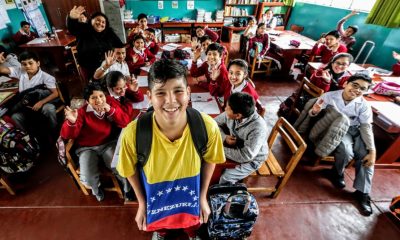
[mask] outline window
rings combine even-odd
[[[356,10],[365,12],[369,12],[372,8],[376,1],[377,0],[296,0],[299,2],[311,3],[314,4],[328,6],[338,8]]]

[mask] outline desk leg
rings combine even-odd
[[[228,31],[229,35],[228,43],[230,43],[232,38],[233,30],[230,30]]]
[[[284,51],[283,58],[283,62],[281,72],[283,76],[288,76],[290,72],[291,68],[293,64],[296,53],[294,52],[288,51]]]
[[[389,164],[393,163],[399,158],[400,140],[400,133],[395,140],[390,146],[376,162],[376,163],[381,164]]]

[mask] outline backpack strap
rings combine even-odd
[[[136,146],[137,156],[139,164],[143,167],[146,163],[150,154],[152,142],[152,121],[153,111],[148,111],[140,116],[137,123],[136,134]],[[187,110],[187,114],[188,122],[194,145],[199,156],[203,161],[203,156],[207,150],[208,137],[206,127],[203,119],[200,112],[194,109],[189,107]]]
[[[136,134],[136,145],[137,157],[139,164],[143,167],[146,163],[150,154],[152,142],[152,121],[153,111],[149,111],[145,113],[144,113],[139,117],[137,121]]]

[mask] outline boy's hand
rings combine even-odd
[[[317,42],[319,44],[324,44],[325,42],[325,37],[320,38]]]
[[[332,50],[333,52],[337,52],[338,48],[339,48],[340,44],[338,41],[333,47],[332,45]]]
[[[140,203],[139,201],[139,205],[138,210],[136,214],[135,220],[137,224],[139,230],[146,231],[146,204],[144,203]]]
[[[76,109],[72,110],[69,106],[66,106],[64,110],[65,115],[65,119],[66,119],[73,124],[76,122],[78,115],[78,111]]]
[[[313,105],[312,109],[312,113],[315,115],[316,115],[321,111],[323,102],[324,102],[322,98],[320,99]]]
[[[105,53],[105,67],[108,68],[116,62],[116,59],[115,52],[111,50]]]
[[[73,9],[72,8],[69,14],[69,17],[72,19],[79,19],[80,15],[84,12],[85,12],[85,8],[82,6],[77,6],[79,7],[74,6]]]
[[[137,55],[135,54],[132,58],[133,63],[136,63],[138,60],[139,59]]]
[[[193,54],[193,60],[196,61],[201,57],[201,47],[198,46],[194,51]]]
[[[4,52],[1,52],[0,55],[0,64],[3,64],[6,60],[6,58],[4,56]]]
[[[324,70],[322,72],[322,77],[325,81],[329,83],[330,81],[331,83],[332,76],[329,71],[328,69]]]
[[[206,198],[200,198],[200,224],[207,223],[208,221],[209,216],[211,212],[211,211]]]
[[[395,60],[400,61],[400,54],[394,51],[392,53],[394,59],[397,59]]]
[[[236,137],[235,136],[227,135],[225,139],[226,144],[230,146],[235,146],[237,141]]]
[[[364,157],[363,161],[363,165],[366,167],[370,167],[374,165],[376,160],[376,151],[372,150],[370,150],[368,154]]]
[[[37,111],[41,109],[44,104],[42,101],[38,101],[32,108],[32,110]]]

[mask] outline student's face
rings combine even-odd
[[[138,21],[139,25],[140,28],[145,29],[147,28],[147,19],[145,18],[143,18]]]
[[[37,73],[39,69],[40,65],[40,62],[33,59],[29,59],[21,61],[21,65],[24,70],[29,74],[27,75],[33,75]]]
[[[134,47],[139,50],[145,49],[144,48],[144,40],[142,39],[137,39],[134,43]]]
[[[201,37],[204,36],[205,33],[203,29],[199,28],[196,29],[196,34],[199,39]]]
[[[121,79],[117,82],[116,86],[113,87],[112,90],[116,95],[121,96],[125,96],[125,93],[127,88],[125,79]]]
[[[229,104],[229,102],[227,102],[227,104],[225,108],[226,116],[230,119],[235,120],[240,118],[240,114],[238,114],[234,113]]]
[[[265,13],[265,17],[268,19],[271,19],[273,16],[273,12],[272,11],[268,11]]]
[[[221,61],[221,57],[218,51],[214,50],[216,51],[208,51],[207,54],[207,62],[208,64],[214,66],[212,65],[216,65],[220,63]]]
[[[22,28],[22,29],[25,33],[29,33],[30,31],[30,25],[24,25]]]
[[[352,36],[354,34],[354,30],[351,28],[347,28],[344,33],[345,36],[348,37]]]
[[[265,34],[267,29],[265,25],[262,26],[257,29],[257,35],[264,35]]]
[[[207,48],[212,42],[211,40],[207,40],[202,43],[201,44],[203,50],[205,51]]]
[[[228,76],[229,80],[231,84],[232,85],[236,87],[240,85],[243,81],[247,75],[247,70],[245,73],[245,70],[241,67],[237,65],[231,65],[229,69]]]
[[[147,92],[149,99],[151,103],[154,108],[155,115],[157,123],[164,126],[169,126],[174,125],[180,121],[185,118],[187,106],[188,106],[190,93],[190,87],[186,86],[184,81],[184,77],[177,77],[179,78],[169,79],[165,84],[157,83],[155,84],[152,89]]]
[[[145,36],[147,41],[151,41],[155,39],[155,35],[151,32],[147,31],[143,32],[145,33]]]
[[[340,57],[342,58],[339,58],[332,63],[332,70],[337,74],[342,73],[347,70],[347,69],[350,64],[349,58],[345,57]]]
[[[92,20],[91,22],[93,27],[96,32],[101,32],[105,29],[106,25],[106,19],[102,16],[98,16],[93,19]]]
[[[118,62],[123,62],[125,60],[126,54],[126,49],[124,48],[115,48],[114,53],[115,51],[116,58]]]
[[[250,20],[248,23],[249,26],[254,26],[255,25],[255,21],[254,20]]]
[[[344,90],[342,96],[344,100],[349,101],[361,96],[364,92],[368,91],[369,86],[370,86],[368,82],[365,81],[360,79],[361,80],[356,80],[352,82],[346,82],[344,85]]]
[[[338,39],[333,36],[329,35],[325,37],[325,42],[328,47],[332,47],[333,46],[337,43],[338,43]]]
[[[105,95],[103,91],[93,91],[93,92],[90,96],[87,102],[88,102],[88,104],[92,106],[92,107],[96,109],[96,107],[101,106],[105,103],[106,103],[106,99]]]

